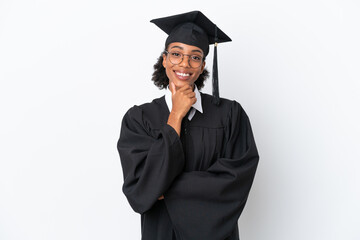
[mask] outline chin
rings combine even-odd
[[[181,81],[174,81],[175,86],[178,88],[180,88],[186,85],[191,85],[192,86],[195,84],[193,82]]]

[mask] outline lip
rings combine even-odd
[[[192,74],[192,73],[184,71],[180,71],[174,70],[174,73],[175,75],[178,79],[183,81],[188,80],[191,78]]]

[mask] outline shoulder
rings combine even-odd
[[[215,114],[225,116],[229,116],[229,114],[231,114],[235,112],[242,112],[244,111],[241,105],[237,101],[228,99],[226,98],[220,98],[220,104],[218,105],[213,104],[213,96],[205,93],[201,93],[202,100],[202,104],[204,109],[204,113],[206,111],[210,113],[211,114]]]
[[[228,126],[235,119],[240,116],[243,111],[241,105],[236,101],[230,100],[222,97],[219,105],[213,104],[213,96],[205,93],[201,93],[201,97],[203,112],[202,114],[196,114],[192,121],[192,125],[197,126],[208,128],[222,128]]]
[[[154,99],[150,102],[144,103],[139,105],[135,105],[128,110],[126,114],[127,115],[136,115],[142,113],[146,113],[155,111],[159,111],[163,106],[163,102],[165,102],[164,96]]]
[[[156,128],[162,123],[163,123],[164,116],[168,115],[168,109],[165,100],[164,96],[155,99],[150,102],[139,105],[135,105],[128,110],[124,116],[123,120],[128,121],[134,121],[142,125],[152,126]]]

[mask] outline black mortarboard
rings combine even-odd
[[[231,39],[212,22],[202,13],[199,11],[193,11],[187,13],[170,16],[151,20],[151,22],[157,25],[161,29],[169,35],[165,43],[165,47],[174,42],[179,42],[198,47],[203,50],[206,57],[209,51],[209,45],[214,44],[213,82],[213,89],[214,103],[219,104],[218,74],[217,63],[217,43],[219,43],[231,41]]]

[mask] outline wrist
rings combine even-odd
[[[171,112],[169,116],[167,124],[174,128],[174,129],[180,137],[181,125],[182,119],[181,115],[176,114],[175,112]]]
[[[169,118],[170,118],[175,121],[179,121],[181,122],[184,117],[183,115],[177,112],[172,110],[170,113]]]

